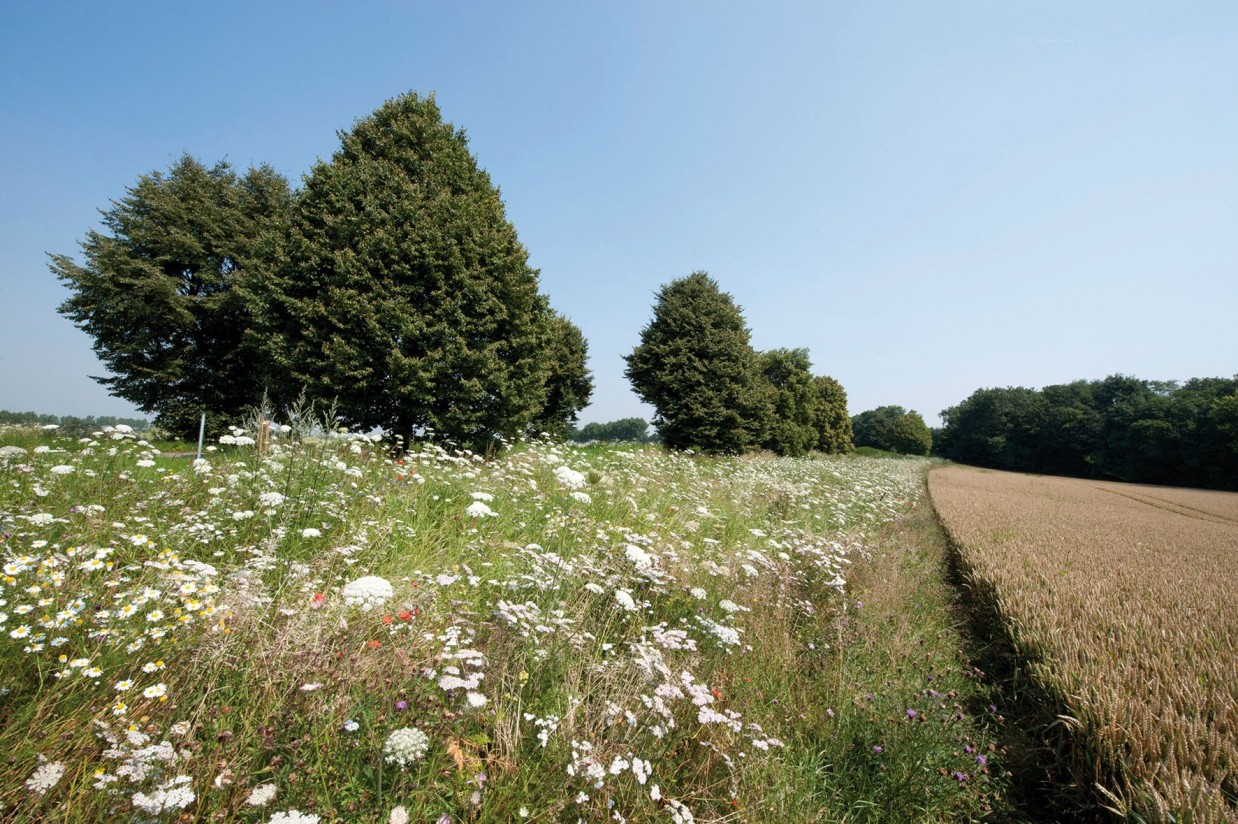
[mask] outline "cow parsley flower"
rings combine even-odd
[[[617,590],[615,593],[615,599],[625,611],[636,611],[638,608],[631,594],[625,590]]]
[[[388,737],[383,748],[386,762],[396,764],[404,769],[424,757],[429,747],[429,740],[425,733],[416,728],[405,727],[393,731]]]

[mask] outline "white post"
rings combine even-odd
[[[197,459],[201,460],[202,456],[206,416],[204,412],[201,417],[197,454]]]

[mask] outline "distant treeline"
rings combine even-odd
[[[595,441],[610,442],[626,442],[649,443],[657,440],[655,435],[650,435],[648,422],[637,416],[604,423],[588,423],[578,429],[573,430],[568,434],[571,441],[583,443]]]
[[[84,435],[106,426],[127,425],[138,431],[150,429],[150,423],[144,419],[126,418],[110,416],[88,416],[84,417],[68,416],[58,416],[27,411],[19,412],[0,410],[0,425],[34,426],[57,425],[63,434]]]
[[[1102,380],[1083,380],[1036,390],[1018,387],[980,389],[960,404],[941,412],[945,427],[933,435],[936,454],[970,465],[1026,472],[1230,490],[1238,489],[1238,378],[1195,378],[1182,383],[1143,380],[1115,374]]]

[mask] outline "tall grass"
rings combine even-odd
[[[428,444],[397,459],[364,435],[274,438],[269,444],[237,431],[201,461],[171,456],[123,431],[109,430],[75,443],[17,430],[0,435],[3,576],[0,580],[0,815],[14,821],[197,820],[627,821],[852,820],[956,820],[988,816],[1002,793],[985,716],[969,713],[971,687],[949,626],[929,623],[893,636],[889,628],[922,599],[914,583],[924,571],[899,544],[894,526],[923,499],[923,461],[706,459],[640,449],[521,444],[494,461]],[[880,596],[890,575],[913,582]]]

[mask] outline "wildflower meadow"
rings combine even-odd
[[[1005,811],[999,708],[988,704],[982,677],[961,657],[947,596],[933,585],[942,557],[925,542],[924,459],[706,457],[638,447],[519,443],[492,459],[431,444],[400,454],[372,436],[275,427],[271,437],[236,428],[198,459],[118,425],[76,440],[29,427],[0,431],[0,821],[476,822],[539,821],[846,821],[979,819]]]

